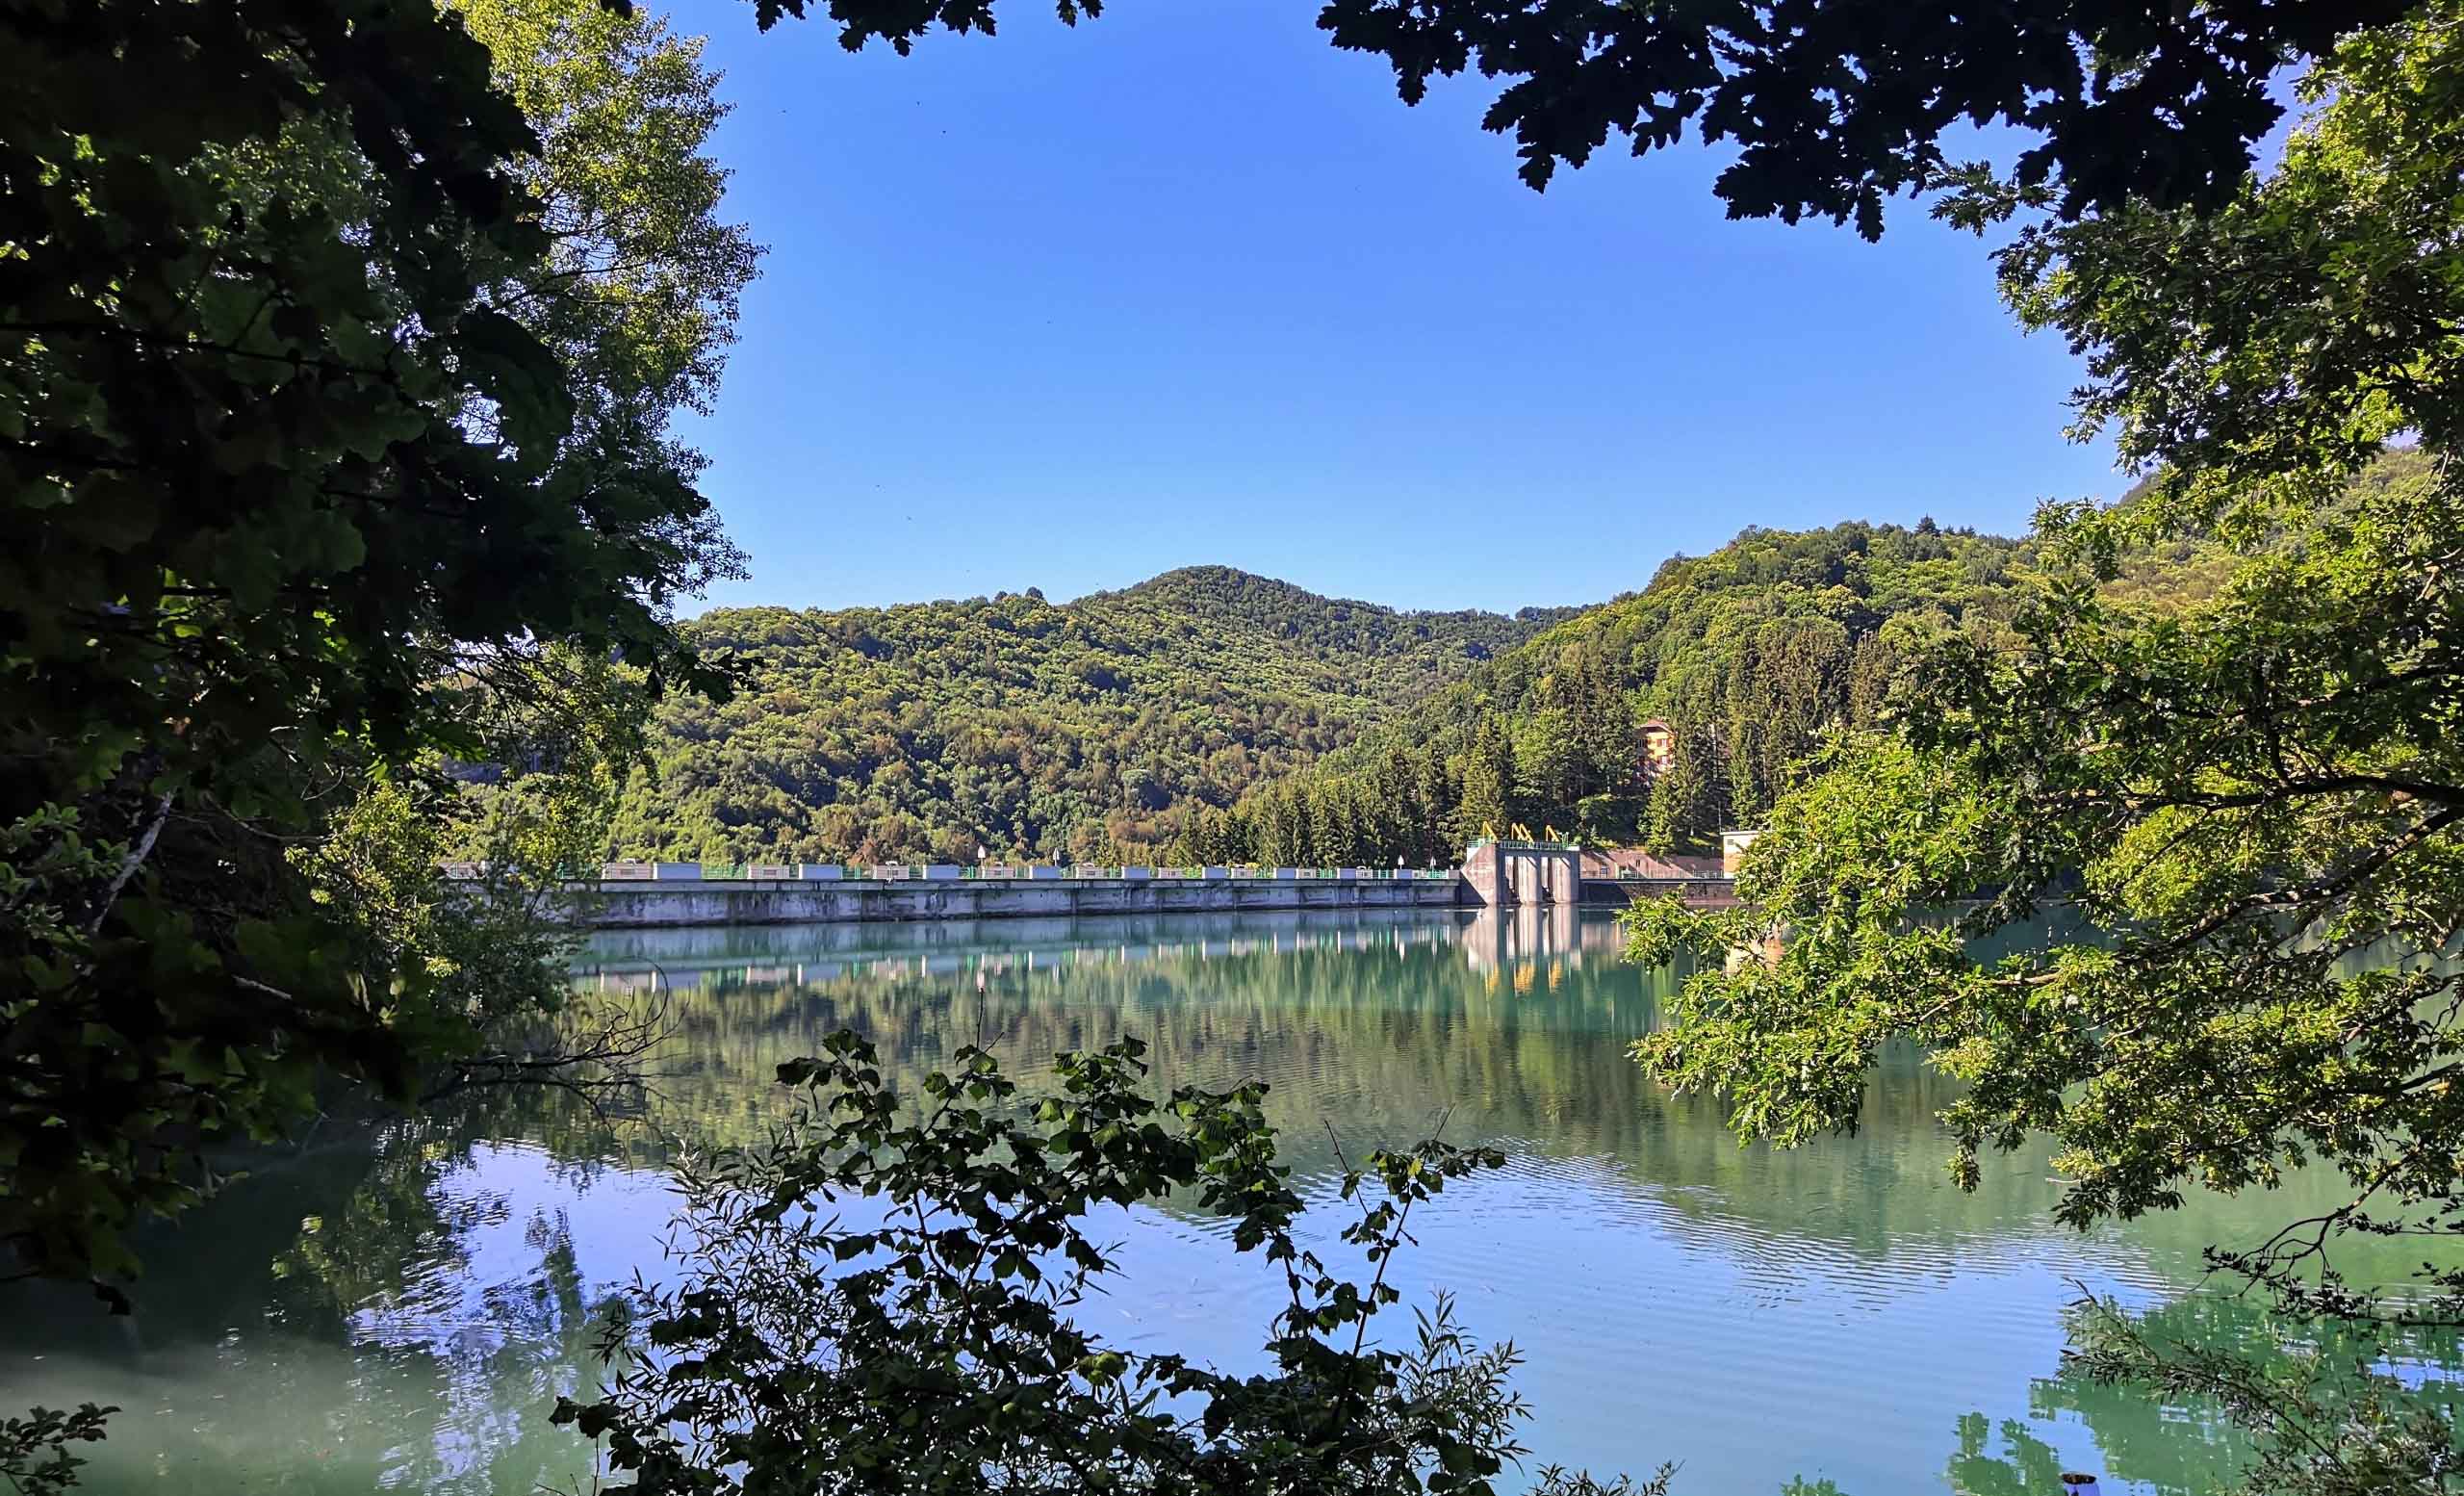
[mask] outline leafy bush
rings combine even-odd
[[[841,1030],[819,1056],[781,1066],[781,1079],[808,1093],[793,1120],[762,1149],[723,1149],[678,1171],[691,1205],[672,1248],[688,1269],[681,1287],[639,1286],[602,1347],[617,1369],[595,1403],[560,1402],[555,1418],[605,1442],[606,1460],[644,1492],[1446,1492],[1483,1496],[1521,1450],[1513,1436],[1526,1409],[1506,1385],[1517,1353],[1473,1341],[1442,1298],[1400,1350],[1371,1343],[1372,1319],[1400,1296],[1384,1278],[1415,1206],[1502,1156],[1431,1141],[1346,1172],[1340,1195],[1360,1207],[1341,1234],[1374,1269],[1366,1286],[1339,1277],[1294,1236],[1302,1210],[1260,1110],[1263,1085],[1145,1097],[1139,1041],[1058,1058],[1059,1094],[1027,1108],[989,1054],[968,1046],[923,1079],[921,1108],[911,1112],[884,1079],[873,1047]],[[1178,1191],[1233,1220],[1232,1243],[1281,1267],[1287,1301],[1265,1330],[1270,1372],[1245,1377],[1101,1343],[1069,1316],[1114,1262],[1088,1231],[1096,1206],[1135,1206]],[[1669,1471],[1641,1487],[1550,1468],[1539,1488],[1564,1496],[1664,1492]]]

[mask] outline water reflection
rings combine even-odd
[[[2143,1396],[2130,1388],[2102,1384],[2067,1369],[2031,1386],[2029,1420],[2008,1419],[1992,1428],[1981,1413],[1964,1417],[1946,1478],[1956,1489],[1979,1496],[2019,1496],[2058,1489],[2062,1459],[2037,1432],[2044,1422],[2079,1422],[2095,1431],[2104,1466],[2114,1477],[2163,1491],[2191,1491],[2210,1486],[2220,1466],[2239,1465],[2253,1454],[2248,1432],[2206,1406],[2175,1406],[2149,1418]],[[2204,1291],[2181,1296],[2144,1316],[2141,1331],[2157,1344],[2223,1352],[2268,1379],[2329,1389],[2350,1384],[2350,1370],[2367,1365],[2396,1373],[2425,1394],[2451,1429],[2464,1409],[2464,1339],[2451,1328],[2381,1338],[2348,1327],[2315,1326],[2316,1339],[2288,1342],[2259,1297]]]
[[[783,1108],[773,1069],[843,1025],[874,1038],[895,1073],[910,1080],[970,1042],[1033,1073],[1057,1050],[1145,1038],[1159,1087],[1263,1078],[1297,1180],[1322,1196],[1337,1167],[1329,1128],[1352,1150],[1427,1134],[1502,1143],[1511,1166],[1416,1220],[1423,1245],[1402,1263],[1406,1289],[1454,1288],[1473,1326],[1523,1345],[1542,1454],[1601,1470],[1683,1460],[1685,1491],[2034,1491],[2040,1464],[2108,1469],[2108,1490],[2203,1490],[2237,1453],[2215,1430],[2127,1397],[2062,1383],[2057,1358],[2073,1278],[2149,1303],[2195,1285],[2200,1246],[2280,1219],[2298,1199],[2206,1203],[2128,1230],[2080,1237],[2051,1225],[2049,1167],[2040,1151],[1999,1161],[1973,1195],[1949,1187],[1934,1116],[1950,1090],[1908,1053],[1886,1058],[1858,1135],[1785,1153],[1735,1146],[1710,1100],[1668,1098],[1625,1055],[1683,972],[1627,966],[1613,925],[1566,909],[1502,915],[1233,916],[620,933],[596,940],[576,983],[607,998],[657,996],[675,1020],[648,1124],[606,1131],[564,1096],[487,1095],[451,1117],[303,1148],[145,1245],[154,1268],[133,1320],[108,1323],[76,1295],[39,1300],[0,1334],[0,1406],[101,1399],[128,1406],[94,1468],[94,1487],[517,1493],[587,1476],[586,1455],[543,1417],[554,1396],[587,1381],[589,1328],[612,1286],[659,1267],[666,1128],[729,1141],[757,1140]],[[1275,1285],[1194,1211],[1168,1208],[1122,1223],[1124,1282],[1090,1311],[1092,1328],[1149,1349],[1171,1344],[1234,1366],[1251,1360]]]

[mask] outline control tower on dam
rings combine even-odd
[[[1493,908],[1549,905],[1575,906],[1582,901],[1581,853],[1575,843],[1483,838],[1475,841],[1468,851],[1462,870],[1463,885],[1472,902]]]

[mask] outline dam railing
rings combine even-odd
[[[574,879],[606,882],[740,881],[768,882],[904,881],[1226,881],[1231,880],[1450,881],[1461,876],[1455,868],[1296,867],[1250,864],[1192,865],[1002,864],[956,864],[901,863],[869,864],[654,862],[623,861],[572,869]],[[483,864],[464,862],[439,864],[449,879],[476,880],[486,876]]]

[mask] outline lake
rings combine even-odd
[[[772,1069],[843,1025],[874,1039],[896,1074],[912,1078],[968,1042],[988,1045],[1032,1089],[1054,1051],[1143,1037],[1157,1088],[1262,1078],[1296,1177],[1314,1201],[1331,1195],[1335,1133],[1350,1156],[1430,1133],[1502,1147],[1510,1163],[1425,1207],[1395,1274],[1410,1303],[1450,1289],[1472,1328],[1522,1347],[1534,1461],[1637,1473],[1679,1460],[1681,1493],[2048,1492],[2058,1468],[2101,1471],[2107,1491],[2202,1491],[2233,1467],[2238,1446],[2209,1416],[2063,1379],[2064,1312],[2085,1287],[2141,1304],[2180,1302],[2180,1322],[2206,1338],[2249,1333],[2246,1310],[2198,1289],[2205,1243],[2251,1240],[2308,1201],[2300,1184],[2269,1199],[2220,1200],[2083,1236],[2050,1221],[2056,1186],[2041,1149],[1989,1160],[1979,1191],[1952,1188],[1935,1113],[1954,1092],[1906,1054],[1875,1075],[1861,1131],[1789,1152],[1735,1145],[1712,1101],[1673,1098],[1645,1080],[1625,1053],[1683,973],[1628,965],[1615,924],[1595,915],[1259,916],[603,933],[593,940],[575,980],[594,1001],[664,1001],[674,1033],[656,1061],[657,1088],[610,1127],[555,1093],[495,1093],[446,1118],[379,1129],[330,1123],[173,1226],[149,1232],[136,1314],[112,1320],[86,1294],[17,1289],[0,1342],[0,1409],[94,1400],[123,1406],[86,1477],[88,1491],[443,1492],[503,1496],[587,1482],[587,1449],[545,1417],[556,1394],[588,1390],[593,1307],[636,1273],[661,1274],[659,1240],[675,1205],[661,1171],[667,1130],[751,1141],[784,1110]],[[1122,1277],[1084,1319],[1131,1349],[1179,1349],[1231,1367],[1255,1364],[1276,1286],[1203,1216],[1159,1208],[1120,1220]],[[1314,1213],[1310,1235],[1329,1239],[1340,1218]]]

